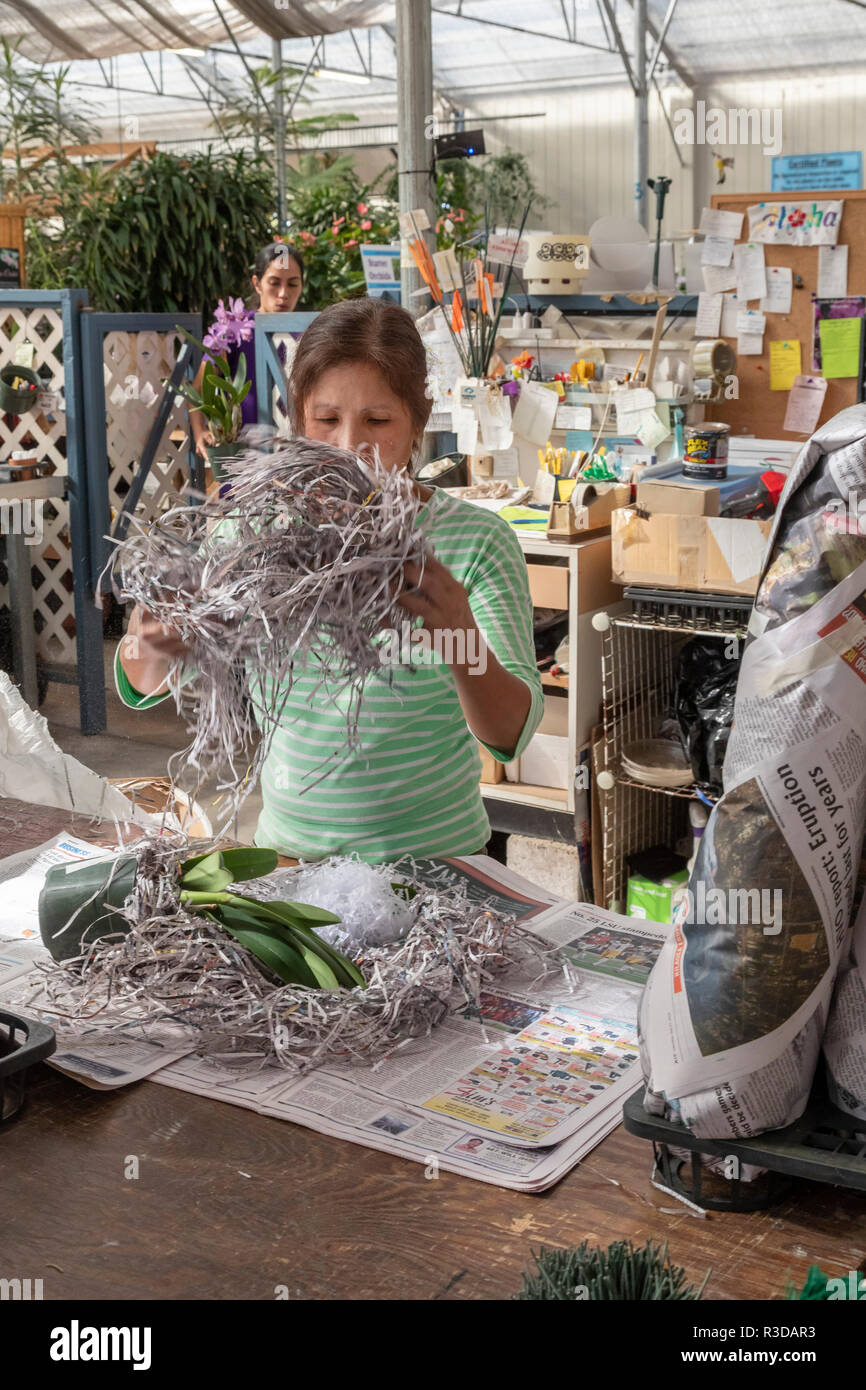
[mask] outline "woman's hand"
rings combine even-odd
[[[121,641],[119,651],[121,666],[134,689],[147,696],[163,693],[171,666],[187,655],[188,650],[177,632],[162,623],[137,605],[130,616],[127,633]]]
[[[452,650],[468,651],[471,645],[467,634],[478,632],[466,589],[439,560],[429,556],[422,567],[408,562],[404,568],[404,587],[396,596],[397,602],[411,614],[421,616],[424,628],[431,633],[437,630],[451,634],[463,633],[467,635],[462,642],[452,640],[449,645]]]
[[[433,649],[440,653],[454,676],[458,697],[468,726],[478,741],[507,755],[516,748],[530,709],[531,695],[526,683],[503,667],[487,645],[473,615],[467,590],[439,560],[427,558],[423,567],[410,563],[404,566],[405,587],[395,596],[398,604],[411,614],[421,616],[424,628],[433,636]]]
[[[215,439],[212,432],[209,428],[205,428],[195,434],[195,452],[206,464],[209,463],[209,457],[206,448],[215,446]]]

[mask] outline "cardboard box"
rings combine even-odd
[[[566,541],[576,540],[580,534],[572,507],[570,502],[552,502],[549,512],[546,533],[549,539],[559,541]]]
[[[630,485],[626,483],[600,482],[578,483],[572,494],[571,504],[578,530],[585,531],[609,526],[612,513],[619,508],[625,507],[630,499]]]
[[[756,593],[772,522],[658,513],[646,517],[631,507],[613,512],[611,523],[612,576],[617,582],[704,592],[752,595]]]
[[[630,499],[630,487],[628,483],[589,482],[575,484],[569,502],[552,501],[547,528],[548,538],[558,540],[573,540],[589,530],[607,528],[610,524],[610,518],[613,511],[626,505]]]
[[[678,479],[660,479],[638,481],[636,491],[636,503],[638,508],[653,513],[688,515],[719,516],[720,498],[719,488],[708,484]]]
[[[479,745],[479,752],[481,759],[481,766],[480,783],[485,784],[497,784],[505,780],[505,765],[494,758],[487,749]]]
[[[569,785],[568,747],[569,742],[568,738],[556,734],[536,733],[520,756],[520,777],[522,782],[530,785],[555,788],[567,790]]]

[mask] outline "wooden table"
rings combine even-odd
[[[447,1173],[428,1181],[420,1165],[320,1135],[293,1124],[144,1081],[117,1093],[94,1092],[42,1064],[31,1073],[30,1100],[22,1116],[0,1132],[0,1251],[3,1267],[43,1278],[45,1299],[273,1299],[276,1285],[286,1285],[290,1299],[506,1299],[517,1289],[533,1250],[544,1244],[660,1239],[696,1282],[712,1267],[706,1299],[781,1298],[789,1277],[802,1284],[810,1262],[834,1276],[858,1268],[866,1251],[866,1199],[833,1187],[802,1184],[785,1204],[757,1214],[669,1215],[660,1210],[678,1205],[650,1186],[651,1147],[619,1128],[555,1188],[530,1197]],[[0,799],[0,842],[7,855],[39,843],[64,829],[95,840],[95,826],[63,812]],[[132,1155],[140,1161],[137,1180],[123,1176]]]

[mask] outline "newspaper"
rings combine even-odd
[[[853,931],[851,957],[838,979],[823,1045],[827,1068],[828,1091],[832,1100],[837,1107],[861,1120],[866,1120],[866,895],[861,900]]]
[[[791,514],[775,523],[781,541],[759,590],[753,636],[742,657],[732,728],[724,765],[724,796],[712,812],[685,897],[641,1001],[640,1028],[648,1086],[647,1109],[672,1114],[701,1137],[744,1137],[791,1123],[802,1113],[811,1090],[838,970],[847,957],[866,817],[866,561],[866,544],[844,536],[838,548],[824,521],[828,499],[850,484],[855,461],[862,476],[866,462],[866,411],[860,406],[833,421],[838,434],[847,415],[848,433],[834,453],[820,436],[802,454],[786,489]]]
[[[559,947],[566,965],[536,979],[515,968],[500,974],[480,1000],[480,1015],[464,1006],[454,1009],[426,1040],[412,1040],[372,1067],[328,1066],[298,1077],[272,1065],[251,1073],[225,1068],[195,1056],[190,1039],[143,1037],[135,1028],[121,1043],[101,1036],[98,1021],[72,1045],[61,1044],[51,1063],[92,1088],[115,1088],[143,1078],[252,1109],[440,1169],[532,1193],[550,1187],[619,1123],[623,1101],[640,1083],[637,1008],[642,987],[661,948],[666,929],[656,924],[617,916],[588,904],[561,901],[484,855],[415,862],[419,877],[432,884],[461,884],[475,901],[521,924],[546,945]],[[0,1005],[54,1024],[35,965],[47,958],[40,942],[0,942]],[[271,887],[278,892],[281,870],[276,870]]]

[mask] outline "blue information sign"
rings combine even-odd
[[[794,192],[812,189],[862,189],[862,151],[847,151],[799,155],[777,156],[772,157],[772,192]]]

